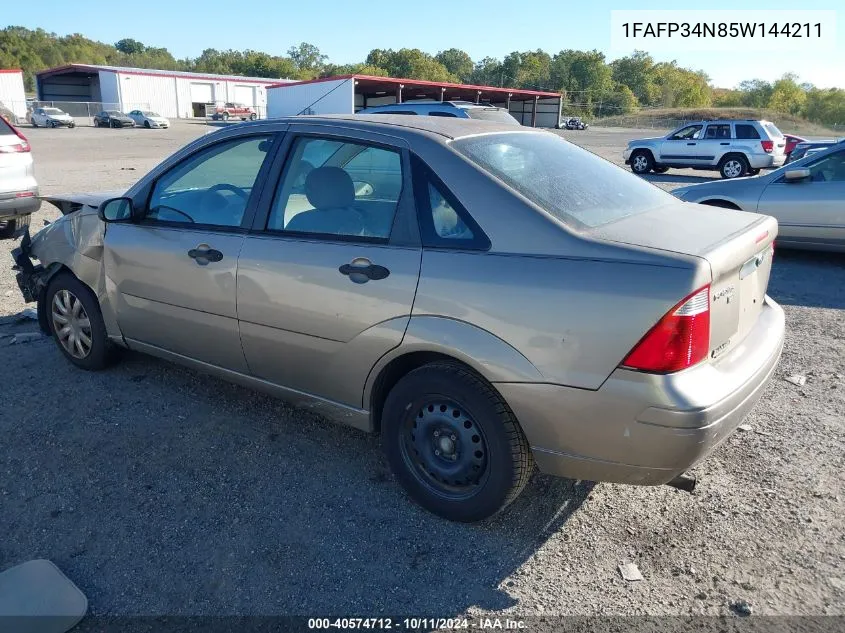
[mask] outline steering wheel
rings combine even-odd
[[[200,205],[204,215],[213,214],[220,211],[219,201],[221,200],[228,206],[229,202],[224,196],[218,195],[221,192],[228,191],[239,197],[243,202],[243,206],[233,212],[233,218],[239,222],[242,217],[249,195],[244,189],[228,183],[219,183],[207,189],[202,195]]]

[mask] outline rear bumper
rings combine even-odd
[[[740,345],[714,363],[706,363],[675,374],[659,376],[618,368],[598,390],[593,391],[546,384],[500,383],[496,385],[517,416],[531,445],[535,460],[542,471],[555,475],[579,479],[646,485],[666,483],[705,457],[731,434],[758,400],[775,369],[783,346],[785,321],[782,309],[768,297],[757,324]]]
[[[0,193],[0,220],[4,220],[10,218],[22,215],[28,215],[38,210],[41,202],[38,197],[38,189],[30,189],[22,192]],[[18,197],[18,193],[30,193],[34,195],[26,197]]]
[[[752,168],[759,169],[776,168],[782,166],[786,160],[786,155],[784,154],[779,155],[761,154],[749,154],[749,164]]]

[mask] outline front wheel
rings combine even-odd
[[[33,128],[37,128],[38,126],[35,121],[33,117],[32,119],[31,117],[30,122]]]
[[[499,394],[483,379],[462,366],[447,362],[424,365],[404,376],[390,391],[383,409],[382,443],[392,471],[410,496],[424,508],[446,519],[465,522],[479,521],[494,515],[517,497],[527,483],[533,468],[533,460],[528,443],[515,417]]]
[[[56,343],[63,355],[76,366],[86,370],[102,370],[114,361],[115,347],[108,339],[98,300],[91,290],[69,272],[60,272],[52,279],[47,288],[44,306],[49,327]]]
[[[643,150],[637,150],[630,156],[630,164],[633,172],[639,175],[645,174],[652,170],[654,163],[650,152]]]
[[[228,121],[229,119],[229,114],[227,113],[223,113],[222,118],[223,121]]]
[[[144,127],[148,129],[152,128],[151,127],[150,121],[146,120],[144,122]]]

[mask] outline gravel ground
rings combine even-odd
[[[769,293],[787,309],[788,331],[783,359],[764,396],[739,431],[695,471],[700,483],[692,495],[667,487],[641,488],[563,480],[536,475],[521,498],[499,517],[477,526],[451,524],[410,504],[388,471],[376,438],[332,424],[273,399],[161,361],[128,352],[120,365],[99,374],[73,370],[47,338],[12,346],[0,337],[3,396],[0,410],[0,570],[32,558],[50,558],[88,595],[91,614],[393,614],[451,616],[464,613],[553,614],[728,614],[735,601],[746,600],[756,614],[845,615],[845,498],[842,488],[845,438],[845,261],[844,257],[777,251]],[[120,188],[128,185],[172,151],[207,130],[203,125],[181,123],[168,130],[28,130],[43,193]],[[618,163],[625,141],[649,132],[593,129],[564,136]],[[24,308],[8,264],[0,266],[0,336],[36,329],[34,322],[15,323],[7,317]],[[664,189],[714,176],[710,173],[677,171],[653,178]],[[626,583],[616,567],[623,561],[635,562],[645,579]],[[46,206],[34,216],[33,228],[59,215]],[[802,388],[784,380],[795,373],[808,377]]]

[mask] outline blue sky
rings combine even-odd
[[[77,32],[91,38],[110,43],[129,36],[150,45],[166,47],[177,57],[196,56],[206,47],[260,50],[283,55],[290,45],[305,41],[315,44],[336,63],[362,61],[371,48],[417,47],[432,54],[452,46],[464,49],[476,60],[489,56],[501,58],[513,50],[543,49],[551,53],[567,48],[602,50],[612,59],[620,54],[610,51],[610,10],[615,9],[669,9],[688,8],[729,9],[836,9],[839,32],[835,52],[780,52],[716,53],[684,52],[655,54],[657,61],[677,60],[681,65],[704,70],[718,87],[731,87],[745,78],[775,79],[785,72],[796,72],[802,80],[824,87],[845,87],[845,0],[715,0],[695,6],[675,2],[641,0],[634,4],[617,0],[565,3],[558,0],[485,0],[357,1],[320,0],[289,2],[206,0],[198,3],[152,0],[106,3],[102,12],[96,12],[97,2],[83,9],[70,7],[65,0],[40,0],[37,11],[4,12],[13,24],[65,34]]]

